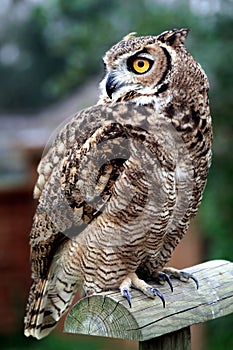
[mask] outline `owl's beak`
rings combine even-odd
[[[110,99],[111,98],[112,100],[112,94],[117,90],[115,89],[119,88],[120,84],[117,83],[113,73],[110,73],[108,76],[106,83],[106,91]]]

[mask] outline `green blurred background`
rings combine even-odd
[[[233,0],[191,0],[187,1],[177,0],[136,0],[132,1],[84,0],[0,0],[0,115],[29,115],[66,98],[89,79],[100,75],[102,67],[101,57],[107,49],[129,32],[136,31],[139,35],[158,34],[167,29],[186,27],[190,28],[190,33],[185,45],[206,71],[210,81],[210,102],[214,128],[213,162],[199,216],[205,247],[205,259],[232,259],[233,248],[232,221],[232,208],[233,204],[232,187],[233,165],[232,159],[233,107]],[[8,336],[3,334],[0,339],[4,349],[25,348],[29,346],[33,349],[109,349],[108,345],[100,340],[93,340],[71,337],[65,340],[53,336],[40,342],[30,341],[20,336]],[[207,323],[206,350],[233,349],[233,315]],[[6,169],[0,166],[0,180]],[[111,349],[119,346],[112,342]],[[132,349],[128,343],[124,349]]]

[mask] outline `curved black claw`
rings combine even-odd
[[[180,271],[180,274],[185,278],[188,280],[188,279],[192,279],[195,283],[196,284],[196,288],[199,289],[199,283],[196,277],[193,275],[189,273],[184,271]]]
[[[132,307],[131,298],[129,291],[127,288],[123,288],[122,291],[123,296],[126,298],[129,304],[130,309]]]
[[[164,280],[162,281],[166,281],[169,285],[172,293],[173,291],[173,286],[170,278],[169,275],[163,272],[159,272],[158,274],[158,278]]]
[[[83,296],[84,298],[88,296],[89,294],[88,289],[85,289],[84,292]]]
[[[152,287],[148,287],[147,290],[149,293],[155,296],[157,295],[161,300],[163,304],[164,309],[165,307],[165,299],[162,293],[156,288]]]

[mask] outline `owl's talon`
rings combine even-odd
[[[130,293],[128,289],[127,288],[123,288],[121,291],[122,295],[126,298],[129,304],[130,309],[132,306]]]
[[[159,272],[158,275],[158,279],[160,283],[166,281],[170,287],[172,293],[173,291],[173,287],[171,279],[167,273],[163,272]]]
[[[147,295],[153,297],[158,296],[161,300],[163,304],[164,309],[165,307],[165,299],[163,295],[159,290],[159,289],[149,286],[146,289]]]
[[[180,271],[181,276],[186,280],[189,281],[187,280],[191,279],[195,282],[197,290],[198,288],[199,290],[199,283],[196,277],[193,275],[189,273],[184,271]]]
[[[93,291],[88,289],[84,289],[83,298],[90,296],[93,294]]]
[[[197,290],[199,287],[199,283],[196,277],[192,274],[181,270],[181,271],[171,267],[166,267],[168,268],[164,268],[162,274],[164,273],[170,278],[174,278],[184,282],[186,282],[190,279],[191,279],[195,282]],[[161,273],[162,272],[158,273],[161,274]]]

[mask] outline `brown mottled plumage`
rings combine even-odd
[[[158,36],[135,37],[131,33],[108,51],[105,56],[106,75],[100,85],[101,95],[98,104],[82,111],[76,115],[63,127],[42,159],[38,169],[39,175],[34,194],[39,201],[30,236],[32,275],[34,281],[30,293],[25,320],[25,335],[41,338],[50,332],[67,309],[78,289],[90,293],[119,288],[130,304],[130,286],[136,288],[151,297],[158,295],[163,299],[159,290],[152,287],[137,276],[156,278],[160,282],[166,280],[170,283],[169,275],[185,280],[194,277],[172,269],[163,269],[174,249],[188,229],[190,218],[196,214],[201,200],[211,159],[212,130],[208,102],[208,82],[204,71],[186,50],[183,43],[188,31],[186,29],[167,31]]]

